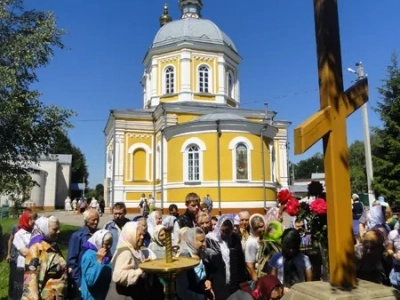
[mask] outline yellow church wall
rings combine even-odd
[[[221,201],[228,202],[235,202],[258,201],[263,201],[263,187],[221,187]],[[202,200],[209,193],[214,202],[214,208],[217,209],[218,207],[218,188],[216,187],[187,186],[187,187],[179,189],[167,189],[167,195],[168,203],[183,203],[187,194],[191,192],[197,193]],[[266,199],[270,201],[276,199],[276,193],[275,189],[269,188],[265,188]]]
[[[168,102],[177,101],[179,96],[176,94],[164,94],[164,95],[160,97],[160,102]]]
[[[225,182],[234,180],[233,167],[233,160],[234,150],[229,149],[230,142],[236,137],[240,136],[248,139],[252,145],[253,149],[250,153],[251,157],[251,172],[250,179],[253,181],[262,181],[262,161],[260,143],[260,137],[247,133],[223,132],[220,138],[220,179]],[[171,139],[168,143],[168,162],[174,162],[168,165],[168,182],[183,182],[183,159],[182,146],[186,140],[192,137],[191,135],[186,135]],[[217,175],[217,148],[216,133],[199,133],[195,135],[206,144],[206,150],[203,154],[203,182],[218,180]],[[265,139],[264,157],[265,171],[265,180],[270,182],[270,154],[267,147],[268,139]]]
[[[197,118],[201,115],[199,114],[200,115],[194,114],[181,114],[181,113],[177,115],[177,123],[179,124],[189,122],[196,118]]]
[[[218,81],[219,76],[217,63],[217,59],[215,56],[205,55],[198,55],[196,54],[191,56],[192,61],[191,66],[191,90],[195,92],[199,92],[198,83],[198,69],[201,65],[205,65],[209,67],[211,73],[212,79],[211,85],[210,87],[211,91],[209,92],[214,93],[218,92],[217,91]]]
[[[207,101],[215,101],[215,96],[210,94],[211,95],[205,94],[200,93],[202,94],[200,94],[198,93],[194,95],[194,100]]]
[[[139,201],[141,197],[142,193],[143,192],[127,192],[126,195],[126,200],[129,201]]]
[[[133,153],[128,153],[130,147],[138,143],[144,144],[145,145],[152,149],[152,145],[153,135],[147,133],[146,137],[141,136],[138,132],[138,135],[126,133],[125,136],[125,145],[124,168],[124,185],[132,186],[133,185],[151,185],[153,184],[151,180],[147,181],[147,172],[149,175],[149,179],[151,179],[153,162],[153,154],[147,155],[144,149],[140,148],[136,149]],[[146,170],[146,162],[149,158],[148,165],[148,170]],[[133,164],[133,170],[130,168]]]
[[[164,59],[160,59],[158,62],[158,66],[157,75],[158,75],[157,94],[160,95],[164,94],[163,88],[164,78],[164,72],[165,68],[169,66],[173,66],[175,71],[174,76],[175,83],[174,86],[174,94],[179,93],[181,85],[180,70],[181,66],[180,61],[180,57],[179,55],[175,55]]]

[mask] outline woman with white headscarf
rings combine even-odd
[[[228,214],[220,217],[214,230],[206,235],[206,240],[207,248],[206,252],[207,256],[205,263],[208,277],[211,278],[211,283],[217,300],[226,300],[232,294],[239,290],[241,283],[245,282],[244,269],[245,269],[244,254],[242,248],[240,236],[233,232],[234,226],[234,215]]]
[[[161,292],[161,298],[163,293],[161,285],[161,290],[154,287],[154,285],[150,290],[148,281],[142,269],[139,268],[140,263],[145,261],[144,257],[140,249],[143,244],[145,230],[140,222],[127,222],[121,231],[118,241],[116,251],[111,261],[113,270],[112,271],[112,280],[107,295],[106,300],[135,300],[156,299],[160,299],[160,292]]]
[[[25,262],[24,289],[21,300],[40,299],[63,299],[66,297],[68,285],[67,270],[67,264],[55,242],[60,231],[60,224],[58,219],[53,216],[45,216],[36,220],[29,246],[29,252],[26,256]]]
[[[177,276],[176,285],[178,300],[184,300],[188,299],[195,300],[215,299],[211,286],[211,282],[207,279],[205,266],[203,262],[204,252],[206,245],[204,231],[198,227],[187,229],[182,235],[181,246],[179,254],[180,257],[190,257],[199,260],[199,264],[193,270],[189,270],[181,273]]]
[[[165,250],[166,230],[166,228],[162,225],[157,225],[155,228],[152,238],[152,242],[150,243],[149,248],[155,255],[157,259],[164,258],[165,258],[166,255]]]
[[[81,295],[84,300],[104,300],[107,294],[112,275],[112,270],[110,262],[111,260],[110,250],[113,243],[112,233],[104,228],[95,232],[88,241],[83,244],[83,249],[84,253],[81,260],[81,272],[82,276],[81,281]]]
[[[151,235],[149,236],[153,236],[154,231],[156,226],[162,224],[162,215],[160,211],[152,211],[154,212],[150,213],[147,219],[147,232]]]

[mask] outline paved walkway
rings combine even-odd
[[[50,214],[55,216],[59,219],[62,224],[65,224],[77,226],[82,226],[83,224],[83,217],[82,215],[70,212],[71,213],[67,213],[64,211],[54,211],[52,212],[48,212],[45,214]],[[101,218],[100,216],[99,228],[103,227],[105,223],[113,219],[111,214],[104,214]],[[127,218],[131,219],[137,215],[138,214],[130,214],[126,215]]]

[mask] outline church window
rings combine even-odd
[[[200,181],[200,150],[199,146],[193,144],[188,147],[186,152],[187,170],[187,176],[186,180],[189,181]]]
[[[228,97],[233,98],[233,77],[232,73],[229,72],[228,75]]]
[[[236,147],[236,179],[239,180],[248,180],[248,150],[245,144],[241,143],[239,143]]]
[[[165,69],[165,93],[167,94],[171,94],[175,92],[175,75],[174,68],[171,66],[170,66]]]
[[[204,66],[200,66],[199,71],[199,92],[204,93],[209,93],[209,69],[208,67],[203,65]]]

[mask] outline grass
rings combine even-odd
[[[70,237],[73,232],[79,229],[79,227],[69,225],[61,224],[60,234],[58,238],[58,244],[65,258],[66,258],[68,242]],[[9,268],[8,264],[5,260],[0,263],[0,300],[8,300],[8,280]],[[7,243],[9,238],[10,232],[14,224],[18,223],[18,219],[0,219],[0,224],[3,230],[3,235],[4,249],[7,249]]]

